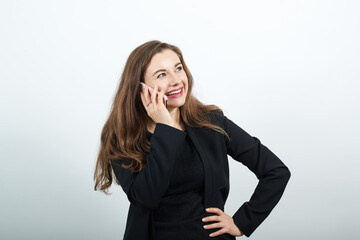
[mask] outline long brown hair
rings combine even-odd
[[[110,114],[102,130],[101,137],[101,142],[94,175],[95,185],[94,190],[100,190],[107,194],[113,178],[118,185],[119,183],[113,173],[110,161],[123,158],[132,159],[131,165],[123,165],[124,168],[128,168],[133,172],[138,172],[142,170],[146,163],[146,155],[150,150],[150,143],[146,136],[148,124],[152,119],[148,116],[140,98],[140,81],[144,82],[144,74],[149,65],[152,58],[155,54],[167,49],[174,51],[178,55],[188,79],[188,91],[184,105],[180,109],[180,113],[183,120],[189,127],[207,127],[223,134],[229,139],[229,136],[222,128],[216,125],[212,124],[206,115],[206,111],[215,110],[223,111],[215,105],[206,105],[202,103],[192,95],[193,78],[184,60],[182,53],[179,48],[173,45],[154,40],[144,43],[132,51],[128,58],[120,80],[118,88],[112,104]]]

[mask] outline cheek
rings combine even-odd
[[[157,84],[159,88],[159,91],[163,90],[161,89],[166,89],[167,84],[166,83],[154,83],[154,87],[155,85],[156,84]]]
[[[145,79],[144,78],[144,83],[152,87],[153,85],[152,81]]]
[[[185,73],[182,77],[182,82],[187,85],[188,83],[188,79]]]
[[[184,85],[186,86],[186,91],[188,88],[188,80],[186,78],[184,81]]]

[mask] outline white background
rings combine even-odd
[[[120,186],[112,185],[110,196],[94,191],[93,173],[100,142],[100,133],[109,113],[110,107],[125,62],[132,49],[145,42],[156,39],[176,45],[182,50],[186,61],[194,77],[194,95],[206,104],[216,104],[224,110],[225,115],[253,136],[257,137],[289,167],[292,175],[282,199],[269,216],[252,235],[250,239],[359,239],[360,194],[359,189],[359,152],[360,132],[359,127],[360,33],[359,0],[303,0],[189,1],[96,1],[92,0],[50,1],[22,1],[0,0],[0,187],[0,239],[122,239],[129,203]],[[229,157],[231,171],[230,194],[224,210],[231,216],[251,195],[257,183],[255,175],[242,165]]]

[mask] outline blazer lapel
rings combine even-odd
[[[212,207],[211,201],[213,192],[213,180],[212,173],[208,158],[196,135],[196,128],[192,128],[188,126],[187,126],[185,122],[183,122],[184,125],[186,130],[198,153],[202,162],[204,168],[205,178],[204,183],[205,181],[204,192],[204,200],[205,208]]]

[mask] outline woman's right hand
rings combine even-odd
[[[169,112],[163,102],[163,98],[165,93],[164,90],[161,90],[158,95],[158,86],[156,85],[153,89],[151,95],[151,97],[147,85],[146,85],[143,91],[140,92],[140,96],[145,109],[146,110],[149,117],[156,123],[162,123],[174,127],[173,121],[171,117]]]

